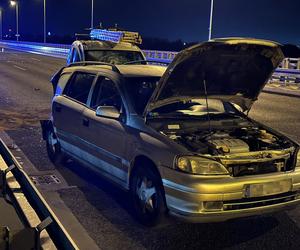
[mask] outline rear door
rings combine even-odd
[[[81,127],[83,122],[82,119],[82,114],[87,102],[91,87],[95,78],[94,74],[83,72],[75,72],[69,81],[66,85],[61,95],[56,95],[53,100],[52,109],[54,127],[55,127],[57,135],[60,141],[62,148],[69,153],[81,157],[82,143],[79,136]]]
[[[126,114],[121,95],[114,81],[106,77],[102,77],[100,76],[97,81],[91,99],[90,107],[86,108],[83,116],[88,125],[82,128],[83,139],[87,142],[87,146],[90,154],[85,157],[90,161],[90,163],[96,167],[105,175],[119,183],[124,185],[127,180],[128,166],[125,156],[125,148],[127,136],[125,121]],[[98,106],[113,106],[122,113],[122,118],[118,119],[96,116],[96,110]]]

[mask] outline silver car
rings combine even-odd
[[[169,67],[153,65],[118,65],[82,63],[63,68],[53,77],[54,96],[52,104],[52,115],[50,120],[42,122],[43,134],[50,159],[55,162],[70,157],[93,169],[131,193],[136,216],[144,225],[156,225],[167,213],[192,222],[212,222],[279,211],[300,204],[300,168],[299,145],[285,136],[249,118],[247,113],[275,69],[284,57],[281,45],[271,41],[235,38],[215,40],[196,45],[179,53]]]
[[[77,40],[72,43],[67,59],[67,65],[77,62],[88,61],[96,61],[114,64],[121,64],[134,61],[145,60],[145,57],[142,51],[137,45],[126,42],[115,43],[107,41],[89,40]]]

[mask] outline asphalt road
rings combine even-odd
[[[233,249],[300,249],[300,207],[290,212],[274,215],[215,224],[189,224],[176,222],[153,229],[144,228],[134,221],[127,194],[101,178],[77,164],[70,162],[62,166],[55,166],[50,163],[47,157],[39,126],[39,120],[47,118],[49,114],[49,105],[53,88],[48,80],[60,66],[64,65],[64,60],[12,51],[8,51],[0,54],[0,129],[4,130],[16,143],[39,171],[48,172],[54,170],[58,171],[67,183],[67,187],[57,188],[56,191],[65,204],[100,248],[105,249]],[[250,116],[289,135],[300,142],[300,98],[296,98],[263,93],[251,111]]]

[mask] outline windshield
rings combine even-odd
[[[131,77],[125,79],[125,87],[134,109],[136,113],[141,115],[143,112],[150,98],[160,79],[160,77]]]
[[[233,106],[233,105],[227,102],[223,102],[222,100],[216,99],[207,99],[207,103],[205,98],[201,99],[193,99],[186,101],[180,101],[160,107],[154,110],[149,115],[153,117],[161,116],[180,117],[180,116],[195,117],[201,117],[209,115],[213,117],[221,117],[228,116],[233,117],[231,116],[237,115],[237,110]]]
[[[86,50],[85,53],[85,60],[88,61],[97,61],[114,64],[122,64],[127,63],[133,61],[137,61],[144,60],[144,59],[141,52],[137,51],[107,50]]]

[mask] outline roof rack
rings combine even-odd
[[[91,30],[90,35],[91,39],[105,41],[110,41],[115,43],[126,42],[134,44],[140,44],[142,43],[142,39],[141,35],[137,32],[133,32],[122,30],[115,28],[111,28],[107,29],[95,29]]]
[[[111,66],[113,71],[119,73],[120,73],[119,69],[116,66],[116,65],[110,63],[94,61],[83,61],[81,62],[75,62],[68,65],[67,67],[82,66],[96,65]]]

